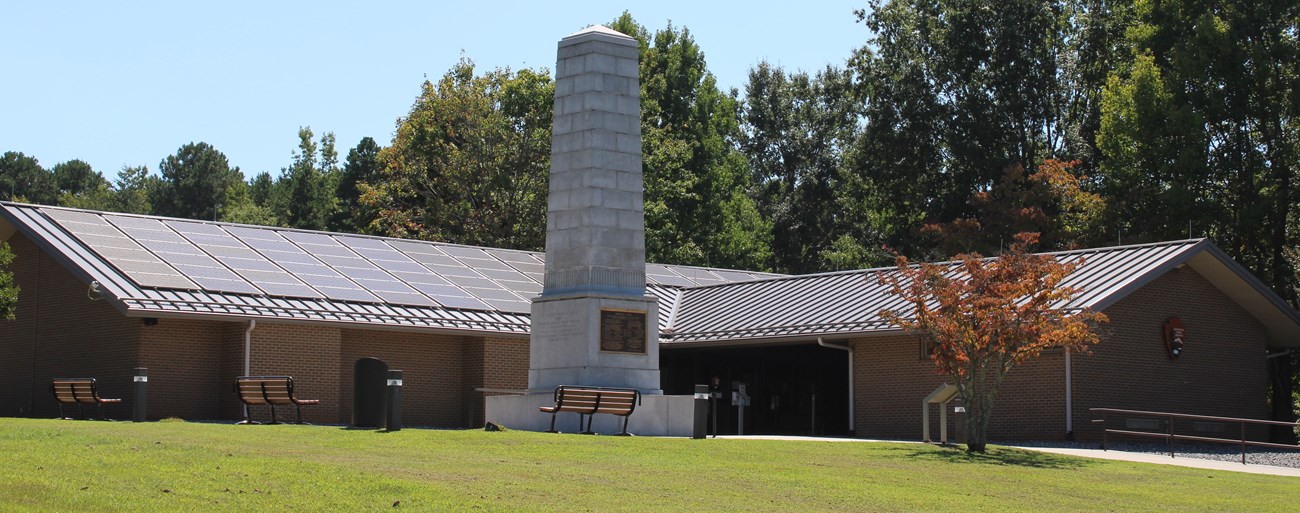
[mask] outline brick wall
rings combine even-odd
[[[922,437],[922,400],[945,381],[951,383],[953,379],[937,374],[934,362],[921,358],[920,338],[902,334],[865,338],[851,342],[854,348],[855,418],[857,435],[863,437],[916,440]],[[990,438],[1003,440],[1026,439],[1060,439],[1064,433],[1064,371],[1063,354],[1057,351],[1015,368],[1007,376],[1000,394],[995,403],[990,426]],[[938,408],[931,407],[931,437],[939,439]],[[955,418],[950,416],[949,437],[955,434]]]
[[[1266,400],[1265,333],[1258,322],[1189,266],[1166,274],[1107,309],[1109,334],[1103,343],[1094,348],[1092,356],[1074,356],[1074,415],[1076,432],[1086,439],[1097,439],[1100,433],[1089,421],[1092,417],[1087,408],[1102,407],[1263,419],[1267,418]],[[1187,342],[1179,359],[1171,361],[1164,346],[1163,325],[1172,316],[1179,316],[1187,331]]]
[[[112,418],[130,418],[130,398],[133,369],[136,365],[137,343],[141,320],[126,317],[105,301],[93,301],[87,295],[88,285],[73,275],[19,233],[8,240],[17,257],[11,268],[21,289],[15,321],[0,321],[0,404],[0,415],[55,417],[59,409],[48,390],[51,377],[93,377],[97,379],[102,396],[126,399],[123,404],[105,406],[105,413]]]
[[[339,378],[340,353],[343,329],[330,326],[278,323],[259,321],[252,333],[250,375],[286,375],[294,378],[295,396],[304,399],[318,399],[320,404],[302,408],[303,421],[318,423],[336,423],[340,417]],[[252,407],[250,413],[254,420],[269,420],[269,407]],[[236,343],[240,373],[227,377],[228,383],[232,383],[235,376],[242,374],[242,330],[238,330],[239,337]],[[277,408],[281,420],[292,420],[296,410],[292,407]],[[227,390],[234,385],[226,384]]]
[[[528,372],[530,361],[530,347],[528,339],[516,338],[473,338],[465,344],[466,363],[465,370],[466,389],[489,388],[512,390],[523,390],[528,388]],[[502,394],[489,392],[471,392],[468,397],[466,419],[469,427],[481,427],[485,421],[484,397]]]
[[[234,375],[225,374],[222,367],[215,364],[221,360],[229,322],[205,321],[163,318],[158,320],[156,325],[143,325],[140,331],[140,354],[139,365],[147,368],[149,373],[148,392],[148,410],[150,418],[177,417],[193,420],[207,420],[231,418],[230,411],[222,408],[223,402],[227,403],[235,398],[230,388]]]
[[[393,370],[403,370],[402,410],[403,424],[411,426],[462,427],[466,424],[464,400],[468,390],[463,377],[465,365],[463,351],[467,337],[384,330],[345,329],[343,333],[341,353],[336,362],[335,371],[339,377],[338,383],[339,411],[337,422],[350,422],[354,365],[357,359],[372,357],[382,360]]]
[[[1261,325],[1192,269],[1186,268],[1163,275],[1105,311],[1112,321],[1103,328],[1103,341],[1088,354],[1071,354],[1073,387],[1073,429],[1080,440],[1100,439],[1099,430],[1090,423],[1089,407],[1106,407],[1265,419],[1266,373],[1263,358],[1265,339]],[[919,338],[901,334],[853,340],[855,351],[855,412],[858,436],[913,439],[921,438],[921,400],[945,380],[934,372],[934,363],[920,358]],[[1055,350],[1011,370],[995,403],[990,426],[990,440],[1063,439],[1066,432],[1064,354]],[[1181,359],[1171,362],[1163,346],[1163,324],[1171,315],[1180,317],[1187,329],[1189,342]],[[931,411],[933,437],[938,438],[937,410]]]

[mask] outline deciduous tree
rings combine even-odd
[[[826,256],[845,229],[834,200],[843,181],[841,175],[845,154],[858,134],[857,109],[851,89],[851,75],[845,70],[829,67],[812,76],[802,71],[788,73],[779,67],[763,62],[750,71],[743,108],[740,147],[747,158],[754,186],[752,195],[757,208],[772,229],[772,268],[780,272],[799,274],[834,269]]]
[[[718,88],[713,74],[708,71],[704,55],[688,29],[669,26],[652,34],[625,12],[609,26],[638,40],[640,50],[639,63],[644,173],[647,259],[665,263],[756,269],[765,269],[770,261],[771,227],[759,213],[749,193],[752,186],[744,155],[738,149],[740,107],[734,90],[726,94]]]
[[[14,320],[20,287],[14,282],[14,277],[9,268],[15,257],[7,242],[0,242],[0,319]]]
[[[379,178],[363,189],[362,203],[379,213],[373,227],[385,235],[485,246],[534,250],[543,248],[554,84],[546,70],[496,69],[479,76],[472,61],[464,58],[436,83],[426,81],[409,114],[400,120],[392,145],[379,153],[384,167]]]
[[[932,255],[944,258],[963,253],[979,252],[991,255],[999,252],[1021,232],[1038,233],[1040,247],[1053,250],[1078,248],[1099,235],[1105,202],[1102,197],[1083,188],[1082,183],[1086,178],[1074,174],[1078,161],[1065,162],[1049,159],[1030,174],[1019,163],[1008,167],[1000,180],[990,189],[975,193],[970,201],[977,215],[944,223],[927,224],[921,232],[935,235],[937,240],[931,247]]]
[[[1067,351],[1084,352],[1099,341],[1095,326],[1107,320],[1106,315],[1085,309],[1073,310],[1062,307],[1083,291],[1076,287],[1063,286],[1061,282],[1084,262],[1080,259],[1063,262],[1049,254],[1031,254],[1028,248],[1037,241],[1037,234],[1019,233],[1009,251],[988,260],[977,254],[960,255],[953,264],[911,264],[905,256],[897,256],[897,270],[879,272],[877,279],[905,301],[910,310],[884,310],[879,313],[888,322],[927,339],[933,346],[932,358],[941,374],[952,377],[968,412],[967,423],[968,451],[984,453],[988,440],[988,427],[997,394],[1005,376],[1014,368],[1051,348],[1063,348]]]

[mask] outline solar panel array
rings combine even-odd
[[[141,287],[192,290],[293,298],[304,298],[423,307],[436,307],[528,313],[530,298],[542,292],[544,265],[542,253],[471,247],[446,244],[261,227],[43,208],[42,212]],[[765,274],[648,264],[647,282],[672,287],[687,287],[734,282],[773,276]]]

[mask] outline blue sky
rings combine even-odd
[[[145,165],[156,173],[158,161],[190,141],[210,142],[248,176],[267,170],[275,176],[290,163],[300,126],[310,126],[316,133],[335,132],[341,157],[365,135],[387,146],[398,118],[408,112],[423,80],[441,77],[464,54],[482,68],[554,67],[556,41],[590,24],[609,22],[625,9],[652,31],[672,23],[692,30],[721,86],[742,89],[749,69],[763,59],[790,69],[818,70],[828,64],[841,65],[868,35],[851,13],[866,1],[770,2],[566,2],[555,7],[542,2],[337,2],[324,0],[315,2],[16,2],[4,7],[5,29],[0,32],[0,60],[7,74],[0,82],[0,151],[19,151],[38,158],[45,168],[78,157],[112,180],[124,165]]]

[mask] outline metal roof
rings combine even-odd
[[[788,277],[682,289],[679,306],[661,341],[667,345],[701,345],[829,336],[858,335],[899,331],[878,315],[884,309],[906,312],[911,308],[878,279],[881,273],[898,273],[895,267]],[[1083,292],[1061,308],[1103,310],[1155,278],[1181,265],[1190,264],[1244,306],[1253,301],[1261,307],[1246,309],[1262,321],[1275,337],[1297,338],[1300,315],[1207,240],[1189,240],[1050,253],[1065,262],[1084,259],[1084,263],[1063,281],[1063,285],[1082,288]],[[1216,271],[1228,270],[1238,280],[1215,280]],[[953,262],[940,263],[956,268]],[[1262,307],[1270,302],[1273,308]]]
[[[529,333],[529,300],[541,292],[544,268],[543,253],[397,239],[82,210],[1,202],[4,217],[88,282],[94,282],[129,315],[216,315],[479,331],[509,334]],[[670,321],[677,287],[719,284],[780,275],[686,266],[647,264],[648,291],[661,299],[660,323]]]
[[[529,332],[529,300],[541,292],[545,254],[421,241],[102,212],[0,202],[0,233],[3,240],[16,228],[87,283],[97,282],[101,294],[130,316],[212,316],[355,324],[385,327],[526,336]],[[897,271],[887,268],[797,276],[685,266],[647,264],[647,294],[658,298],[661,339],[665,346],[761,343],[826,336],[865,335],[898,331],[877,315],[884,308],[903,310],[908,306],[878,281],[878,274]],[[1300,315],[1263,284],[1206,239],[1052,253],[1066,262],[1082,258],[1085,263],[1063,282],[1085,291],[1064,307],[1103,310],[1167,271],[1187,264],[1199,272],[1266,326],[1274,346],[1300,346]]]

